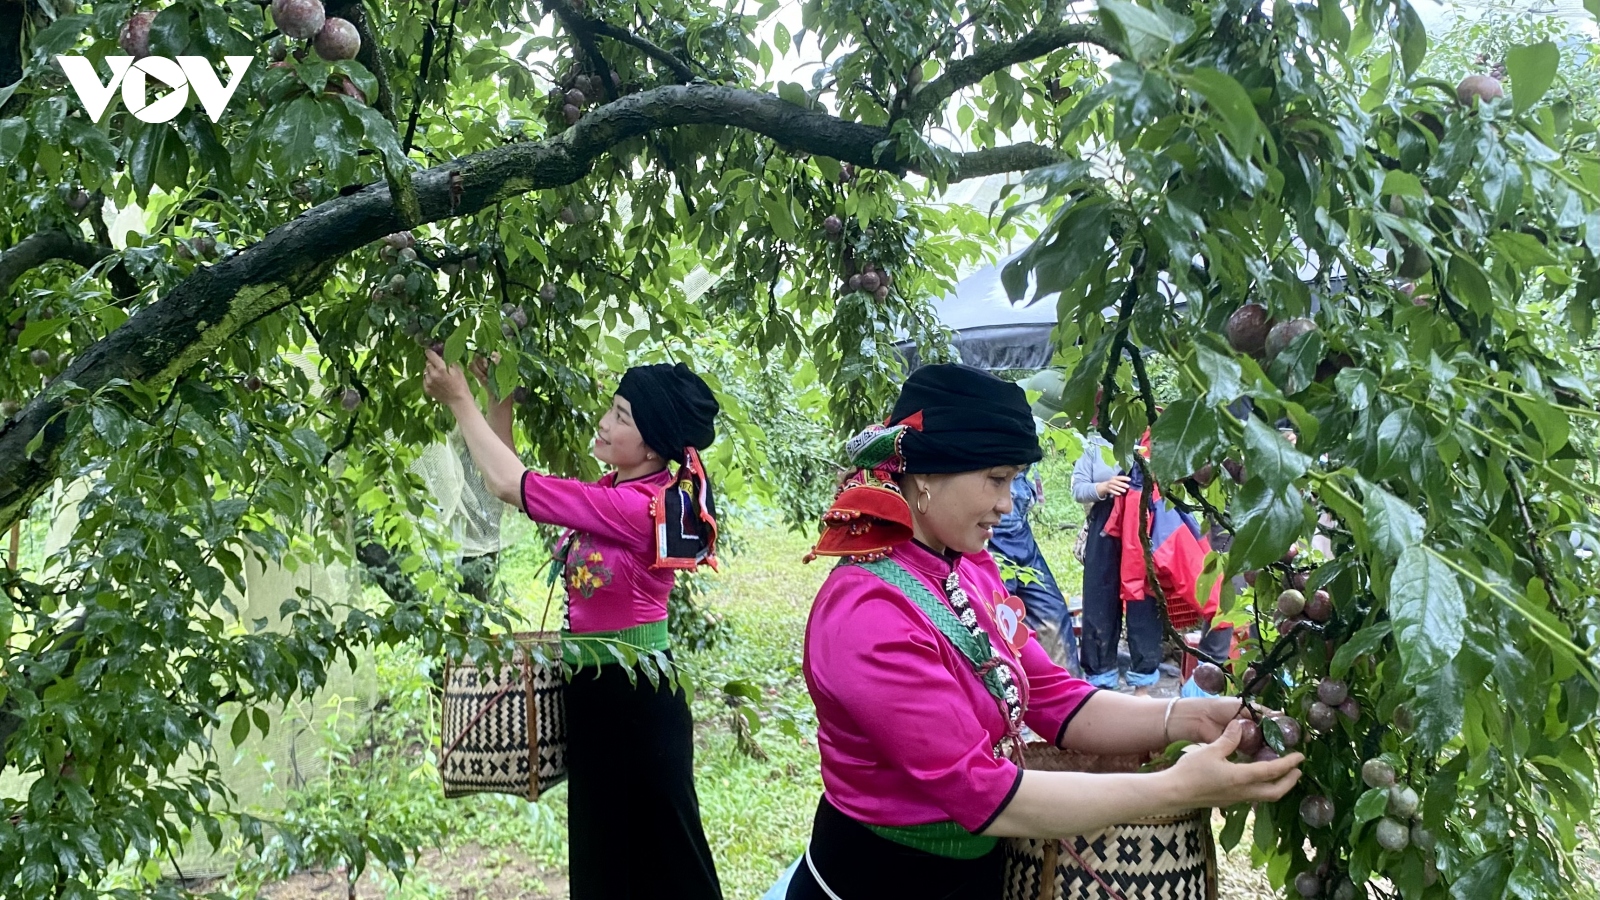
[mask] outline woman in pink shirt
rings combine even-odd
[[[856,466],[827,515],[815,554],[844,557],[819,592],[807,625],[804,671],[818,714],[824,788],[804,860],[791,883],[787,900],[865,900],[891,896],[952,900],[995,900],[1002,892],[1001,836],[1067,837],[1129,820],[1198,807],[1280,798],[1299,778],[1300,753],[1270,763],[1232,764],[1226,760],[1238,744],[1240,702],[1221,698],[1158,700],[1096,690],[1052,662],[1022,621],[1025,609],[1008,591],[985,547],[993,528],[1011,507],[1010,482],[1019,469],[1042,458],[1025,393],[1017,386],[967,366],[933,364],[910,376],[888,421],[853,438],[846,449]],[[1023,726],[1065,748],[1096,754],[1128,754],[1161,749],[1175,739],[1208,743],[1160,774],[1090,774],[1026,771],[1019,765]]]
[[[601,644],[616,641],[649,651],[668,652],[667,603],[676,570],[715,564],[716,527],[712,494],[697,452],[713,442],[718,404],[703,380],[682,364],[629,368],[598,428],[593,452],[614,469],[593,484],[529,471],[511,447],[510,407],[503,401],[492,408],[493,426],[480,411],[461,368],[450,366],[430,350],[424,377],[425,392],[449,406],[489,490],[505,502],[519,505],[533,521],[566,528],[557,556],[565,563],[567,661],[579,667],[567,685],[569,882],[572,900],[627,900],[631,898],[721,900],[720,886],[701,823],[693,778],[693,725],[684,691],[625,670]]]

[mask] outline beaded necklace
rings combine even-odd
[[[986,659],[971,658],[977,672],[991,692],[1002,703],[1007,723],[1007,734],[995,745],[994,752],[997,758],[1014,757],[1021,749],[1021,729],[1025,703],[1010,663],[994,646],[986,630],[982,627],[967,595],[960,585],[956,569],[952,568],[943,585],[945,593],[961,624],[969,630],[977,647],[980,643],[988,652]]]

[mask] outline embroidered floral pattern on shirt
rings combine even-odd
[[[603,555],[580,537],[574,540],[572,548],[568,555],[566,569],[566,580],[569,589],[576,592],[586,599],[592,597],[595,591],[610,583],[613,577],[613,571],[604,564]]]

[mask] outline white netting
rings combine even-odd
[[[460,433],[456,429],[446,442],[430,445],[408,470],[423,480],[439,521],[445,523],[454,539],[460,546],[460,553],[456,561],[501,550],[501,520],[506,505],[489,492]]]

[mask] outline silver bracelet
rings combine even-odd
[[[1163,734],[1164,739],[1163,743],[1163,747],[1169,746],[1172,742],[1170,735],[1170,722],[1173,710],[1180,697],[1173,697],[1167,705],[1164,717]]]

